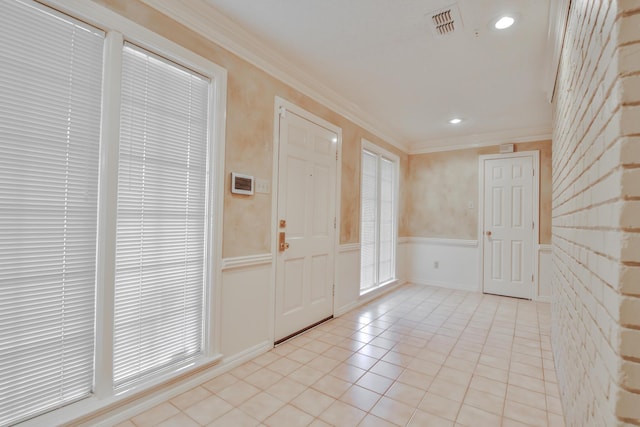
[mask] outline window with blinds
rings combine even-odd
[[[0,16],[0,164],[0,425],[12,424],[90,395],[93,384],[97,203],[104,33],[30,1],[3,1]]]
[[[361,292],[366,291],[377,286],[377,276],[376,271],[377,257],[378,209],[378,156],[363,149],[362,156],[361,204],[361,287]]]
[[[397,161],[387,157],[382,150],[378,151],[368,143],[367,148],[362,150],[361,207],[361,278],[360,289],[361,293],[365,293],[395,279],[395,250],[397,238],[396,199]]]
[[[203,349],[207,196],[208,105],[210,81],[202,76],[135,46],[126,44],[123,54],[121,125],[119,159],[117,209],[114,349],[114,382],[116,387],[136,381],[174,364],[183,362],[201,353]]]

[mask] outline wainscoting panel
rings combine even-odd
[[[538,246],[539,256],[538,285],[536,296],[536,301],[546,302],[550,302],[551,292],[552,266],[552,246],[547,244],[542,244]]]
[[[360,274],[360,244],[346,244],[340,245],[337,256],[336,271],[336,277],[334,301],[334,315],[336,317],[345,313],[356,306],[359,296]]]
[[[478,264],[479,252],[477,241],[471,240],[411,237],[406,245],[406,266],[407,280],[412,283],[438,286],[453,289],[481,292]]]
[[[407,283],[409,275],[408,272],[408,265],[409,237],[401,237],[398,239],[397,252],[397,257],[396,261],[397,265],[397,273],[400,283]]]
[[[262,255],[223,259],[220,316],[220,340],[221,352],[227,358],[232,359],[258,347],[263,346],[265,342],[273,342],[272,333],[273,322],[272,273],[272,254],[260,254]]]

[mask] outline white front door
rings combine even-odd
[[[525,152],[520,155],[481,159],[484,164],[483,240],[482,244],[483,252],[484,292],[494,294],[529,299],[533,298],[534,244],[538,207],[534,200],[534,183],[535,175],[534,162],[537,157]]]
[[[275,342],[280,341],[333,315],[333,302],[336,198],[337,134],[290,111],[282,111],[279,118],[278,218],[278,234],[276,267]]]

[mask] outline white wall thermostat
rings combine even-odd
[[[254,195],[254,177],[248,175],[232,172],[231,175],[231,192],[236,194],[249,195]]]

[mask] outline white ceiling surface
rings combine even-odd
[[[551,107],[545,95],[545,81],[550,53],[547,45],[549,0],[460,0],[456,3],[463,25],[452,34],[444,37],[436,37],[431,30],[430,12],[453,4],[448,0],[205,0],[224,15],[261,40],[316,81],[338,93],[351,104],[351,109],[361,110],[383,128],[392,130],[394,139],[413,151],[459,146],[534,139],[551,134]],[[497,31],[491,25],[502,13],[516,16],[516,24],[507,30]],[[447,122],[454,117],[461,117],[464,123],[454,126]]]

